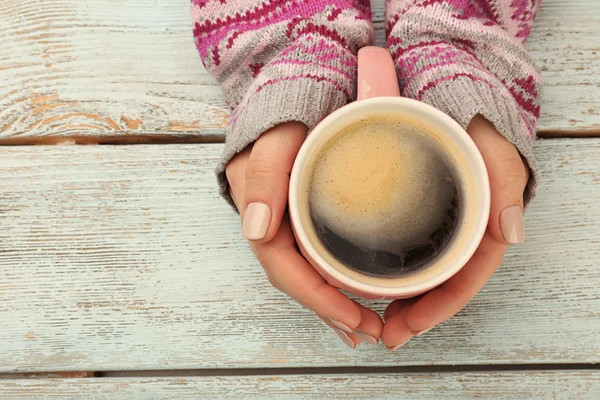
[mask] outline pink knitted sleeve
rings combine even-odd
[[[540,0],[389,0],[386,17],[388,38],[387,44],[396,62],[402,94],[430,104],[448,114],[465,127],[475,115],[481,114],[494,124],[497,130],[515,145],[529,164],[533,172],[533,177],[528,186],[526,202],[534,195],[536,171],[532,148],[535,135],[535,125],[540,113],[540,76],[524,46],[540,4]]]
[[[192,0],[192,13],[194,21],[194,36],[198,51],[208,72],[218,81],[232,110],[232,116],[222,159],[217,168],[222,193],[227,194],[227,184],[224,174],[226,164],[232,157],[258,138],[260,134],[279,123],[291,121],[304,122],[310,129],[327,115],[355,98],[356,53],[359,48],[372,43],[374,35],[371,23],[369,0]]]

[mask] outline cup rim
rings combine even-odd
[[[298,154],[294,163],[290,177],[289,198],[289,211],[291,223],[298,243],[318,265],[322,269],[345,288],[376,296],[393,297],[417,295],[433,288],[448,280],[460,270],[470,259],[479,245],[487,227],[490,212],[491,200],[489,177],[482,156],[474,142],[465,130],[453,119],[443,112],[423,102],[403,97],[375,97],[351,103],[335,111],[320,122],[307,137]],[[476,216],[472,235],[475,239],[466,243],[460,254],[453,263],[430,278],[419,283],[402,286],[381,286],[359,281],[346,275],[328,263],[313,246],[301,221],[299,202],[299,188],[303,170],[306,160],[330,125],[349,113],[365,107],[392,104],[405,112],[417,110],[418,114],[413,116],[418,118],[423,115],[427,115],[438,121],[449,130],[453,131],[454,135],[468,148],[464,155],[470,158],[476,165],[476,171],[472,171],[477,189],[481,193],[483,206]],[[328,136],[332,137],[337,133],[332,133]]]

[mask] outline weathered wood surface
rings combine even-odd
[[[103,141],[118,141],[126,137],[128,141],[144,141],[198,136],[221,137],[228,120],[228,110],[214,81],[204,70],[193,41],[189,0],[158,1],[148,0],[111,1],[49,0],[33,2],[22,0],[1,0],[0,8],[0,136],[5,142],[31,142],[41,138],[78,138],[81,142],[94,141],[94,137],[101,137]]]
[[[527,215],[527,244],[513,248],[487,288],[457,317],[392,354],[382,347],[362,346],[356,351],[348,350],[319,320],[271,287],[240,234],[238,217],[219,199],[211,171],[222,145],[54,146],[0,147],[0,372],[272,367],[421,365],[600,362],[600,245],[597,231],[600,224],[600,139],[558,139],[539,141],[536,146],[542,178],[538,198]],[[373,303],[381,311],[385,303]]]
[[[45,1],[2,0],[0,6],[0,143],[50,143],[70,139],[80,142],[222,141],[229,112],[216,85],[204,70],[193,44],[189,0],[155,1],[128,0],[112,1],[49,0]],[[545,101],[538,129],[545,135],[600,134],[600,75],[597,70],[600,63],[600,2],[593,0],[545,0],[528,46],[545,76]],[[383,0],[373,0],[378,44],[384,41]]]
[[[538,134],[549,137],[559,135],[584,136],[593,135],[600,135],[600,60],[600,2],[596,0],[576,0],[572,1],[558,0],[543,0],[542,8],[527,46],[541,71],[544,79],[542,114],[538,124]]]
[[[294,399],[391,399],[448,400],[461,399],[520,400],[524,399],[547,400],[597,400],[600,395],[600,371],[564,371],[548,372],[522,371],[499,373],[402,374],[309,375],[257,376],[146,378],[118,378],[51,380],[22,380],[0,381],[0,397],[13,400],[38,399],[61,399],[84,398],[88,400],[121,399],[141,399],[148,400],[171,399]]]

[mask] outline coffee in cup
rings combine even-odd
[[[482,157],[471,138],[459,124],[441,111],[418,101],[400,97],[393,61],[387,50],[369,48],[368,55],[361,49],[358,59],[358,100],[330,114],[312,130],[297,155],[290,178],[289,201],[289,214],[298,246],[302,254],[331,285],[368,298],[398,299],[412,297],[423,293],[446,281],[464,266],[476,250],[486,229],[490,208],[490,192],[488,176]]]
[[[461,164],[445,146],[439,135],[408,119],[381,116],[365,118],[344,128],[328,142],[320,152],[313,167],[308,198],[311,222],[315,231],[327,250],[340,262],[357,271],[372,276],[399,277],[417,271],[443,252],[458,227],[462,193],[467,182],[461,178]]]

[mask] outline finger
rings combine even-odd
[[[352,349],[355,349],[357,345],[363,342],[363,341],[359,336],[354,333],[349,333],[342,330],[338,328],[332,323],[327,319],[320,316],[319,317],[327,326],[331,327],[342,342]]]
[[[491,201],[490,219],[488,229],[496,241],[503,244],[516,244],[524,241],[525,237],[523,215],[523,195],[528,179],[528,170],[516,148],[495,129],[492,124],[483,118],[478,116],[472,121],[467,130],[482,154],[490,178]]]
[[[372,310],[360,304],[356,303],[360,310],[361,318],[359,325],[356,326],[354,330],[354,334],[364,341],[373,345],[378,344],[383,328],[383,322],[380,316]]]
[[[348,337],[352,339],[355,344],[358,344],[363,341],[374,345],[378,344],[383,328],[383,322],[377,313],[370,309],[360,304],[356,303],[359,308],[361,315],[361,320],[354,330],[353,335],[348,335]],[[340,329],[330,321],[320,316],[319,316],[326,324],[334,329]],[[342,339],[347,344],[348,344],[346,340]],[[340,336],[339,332],[337,336]]]
[[[245,174],[246,166],[251,150],[251,146],[250,146],[232,158],[227,165],[226,170],[226,175],[229,186],[229,192],[239,211],[243,205],[245,180]]]
[[[288,218],[284,218],[278,233],[273,240],[263,243],[252,243],[252,247],[275,287],[291,297],[303,306],[328,319],[338,328],[350,333],[361,323],[361,312],[359,306],[335,288],[326,283],[319,273],[299,254],[295,246],[295,241]]]
[[[394,315],[401,311],[404,306],[411,300],[395,300],[389,304],[386,308],[384,312],[384,321],[386,321]]]
[[[406,323],[411,332],[416,335],[424,334],[437,325],[449,319],[457,313],[483,288],[500,265],[507,247],[499,243],[492,238],[489,233],[486,233],[479,247],[466,265],[455,275],[449,280],[426,294],[411,307],[406,318]]]
[[[408,313],[415,301],[413,300],[397,300],[389,304],[384,314],[386,319],[381,338],[383,342],[388,349],[394,351],[401,347],[405,344],[414,336],[413,333],[407,324],[407,317]]]
[[[264,133],[255,143],[246,166],[242,230],[243,236],[249,240],[265,242],[271,240],[277,232],[287,204],[289,183],[289,176],[296,156],[306,136],[307,129],[305,125],[295,122],[278,125]]]

